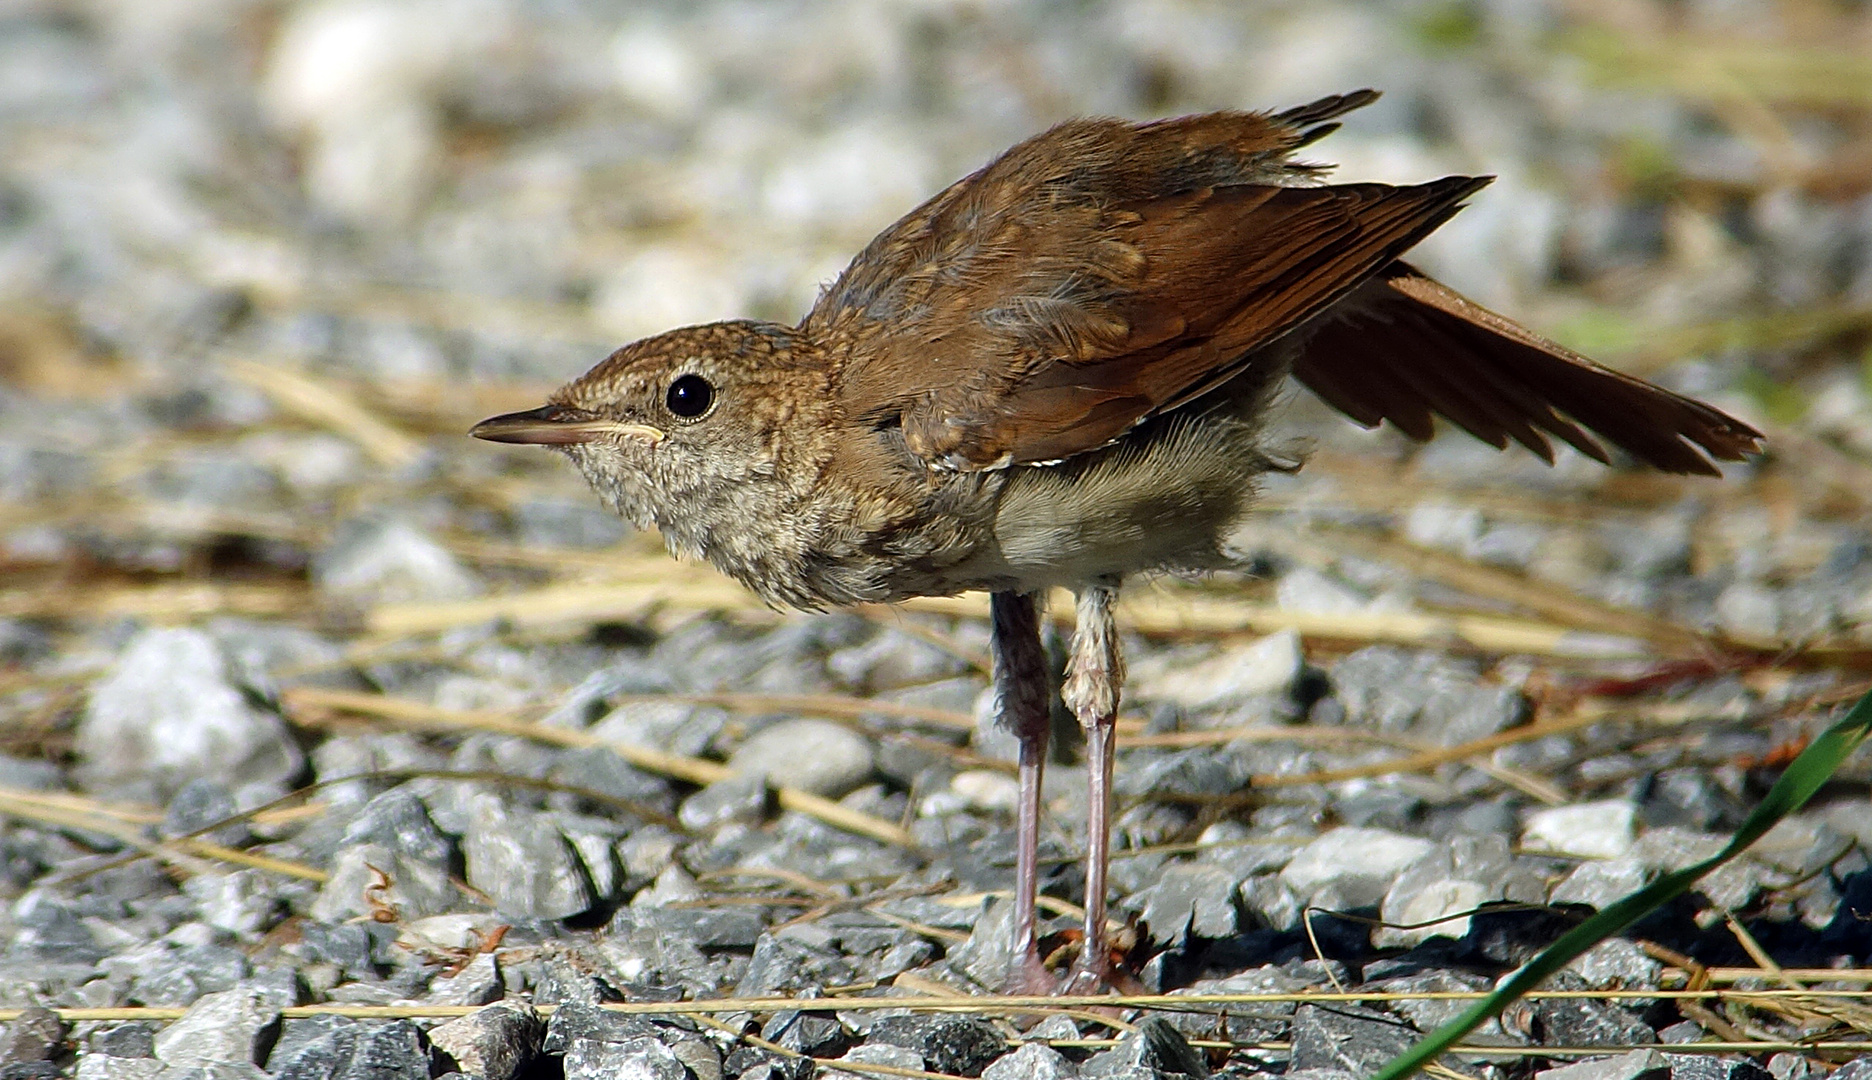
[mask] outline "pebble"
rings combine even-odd
[[[470,822],[462,843],[467,883],[487,894],[502,913],[529,919],[562,919],[588,910],[595,900],[585,871],[553,818],[508,805],[501,796],[480,792],[470,798]]]
[[[1174,702],[1190,709],[1207,710],[1227,708],[1263,696],[1287,697],[1295,690],[1305,664],[1300,634],[1289,629],[1268,635],[1246,648],[1234,649],[1197,664],[1140,665],[1130,674],[1131,692],[1141,699]]]
[[[1000,1057],[986,1067],[981,1074],[982,1080],[1069,1080],[1076,1075],[1076,1070],[1056,1049],[1039,1042],[1029,1042]],[[1076,1038],[1078,1034],[1076,1030],[1066,1038]]]
[[[173,1068],[200,1068],[231,1064],[257,1065],[266,1046],[271,1043],[280,1021],[279,1006],[265,991],[247,987],[238,987],[226,991],[202,995],[182,1016],[156,1034],[153,1046],[155,1057]]]
[[[704,832],[723,826],[756,824],[765,817],[771,798],[771,791],[766,777],[758,773],[740,773],[713,782],[683,801],[677,816],[684,827],[694,832]]]
[[[829,797],[841,796],[870,779],[875,763],[871,740],[843,726],[826,720],[805,718],[784,720],[762,729],[742,743],[729,758],[728,766],[739,774],[759,777],[776,786],[786,786]]]
[[[89,784],[161,794],[177,791],[193,780],[210,779],[232,787],[281,785],[302,767],[303,757],[278,717],[255,708],[230,680],[226,659],[210,635],[189,628],[159,628],[141,631],[127,645],[111,671],[92,688],[75,737],[81,772]]]
[[[402,603],[435,603],[466,599],[480,594],[484,587],[448,550],[416,525],[400,519],[352,523],[340,528],[338,538],[314,560],[313,577],[320,589],[343,601],[362,607]]]
[[[1588,1059],[1557,1068],[1539,1071],[1535,1075],[1538,1080],[1674,1080],[1671,1059],[1653,1050],[1637,1050],[1615,1057]]]
[[[1464,40],[1421,64],[1422,13],[1376,5],[1093,5],[1066,19],[1028,0],[956,5],[525,5],[506,0],[303,0],[256,24],[215,5],[93,0],[76,19],[29,4],[0,35],[0,100],[30,135],[0,159],[0,500],[19,509],[0,550],[32,582],[83,581],[72,616],[0,618],[1,719],[25,736],[0,763],[0,785],[161,808],[152,837],[184,835],[314,778],[327,812],[224,826],[213,838],[316,867],[324,886],[254,869],[169,876],[149,861],[81,876],[120,847],[113,837],[19,821],[0,833],[0,1005],[197,1007],[243,992],[257,1004],[559,1002],[557,1049],[519,1072],[562,1074],[570,1043],[642,1044],[633,1066],[671,1080],[805,1080],[815,1065],[645,1019],[565,1037],[580,1009],[617,996],[647,1001],[913,977],[998,991],[1011,959],[1008,908],[903,895],[947,879],[961,895],[1006,890],[1013,780],[954,750],[1010,760],[1005,731],[936,732],[952,748],[838,725],[635,696],[703,691],[842,692],[984,716],[985,622],[925,611],[785,617],[656,606],[569,630],[490,621],[426,636],[417,650],[357,652],[364,618],[577,581],[570,567],[639,541],[554,455],[468,443],[459,433],[491,386],[554,386],[633,334],[721,314],[794,320],[871,231],[1057,114],[1166,115],[1220,105],[1275,106],[1370,81],[1389,90],[1321,151],[1355,178],[1418,180],[1486,161],[1516,166],[1416,256],[1522,314],[1551,308],[1553,280],[1620,301],[1610,320],[1693,326],[1782,302],[1850,309],[1868,294],[1865,207],[1798,185],[1750,197],[1769,177],[1751,147],[1671,94],[1594,88],[1566,71],[1534,89],[1484,74],[1552,34],[1547,4],[1485,3],[1427,29]],[[1395,750],[1313,740],[1121,753],[1122,846],[1205,841],[1201,854],[1134,853],[1114,868],[1115,917],[1143,917],[1168,949],[1142,971],[1147,986],[1291,989],[1327,985],[1298,928],[1302,902],[1374,906],[1388,919],[1426,920],[1497,899],[1604,905],[1719,848],[1767,779],[1736,764],[1819,722],[1805,702],[1839,689],[1819,671],[1781,680],[1690,677],[1655,694],[1708,730],[1699,740],[1633,741],[1618,724],[1500,748],[1496,760],[1633,815],[1592,826],[1603,804],[1548,809],[1477,769],[1288,790],[1234,810],[1247,777],[1357,766]],[[1269,451],[1315,442],[1315,468],[1266,476],[1240,599],[1326,614],[1463,610],[1531,617],[1336,549],[1332,529],[1383,532],[1598,600],[1746,639],[1870,638],[1872,553],[1843,493],[1816,517],[1772,461],[1641,510],[1657,481],[1445,437],[1413,450],[1392,430],[1361,431],[1301,395],[1268,429]],[[1313,649],[1292,629],[1264,636],[1128,637],[1130,711],[1150,734],[1309,720],[1454,745],[1520,724],[1551,665],[1398,645]],[[1777,958],[1804,966],[1863,961],[1872,949],[1872,833],[1860,762],[1806,811],[1698,886],[1674,947],[1734,951],[1717,909],[1747,910]],[[1564,913],[1490,911],[1409,932],[1314,919],[1338,977],[1425,989],[1483,986],[1570,926]],[[746,776],[702,789],[627,766],[602,746],[566,750],[507,735],[383,734],[279,722],[301,686],[377,693],[444,709],[544,712],[547,727],[727,763]],[[1798,371],[1747,345],[1659,372],[1675,386],[1759,416],[1752,366],[1811,408],[1781,423],[1853,454],[1872,448],[1872,417],[1851,356],[1834,350]],[[435,1047],[410,1023],[286,1020],[265,1068],[290,1080],[427,1080],[448,1043],[500,1010],[437,1026]],[[780,929],[799,907],[701,907],[734,867],[900,896],[876,906],[950,940],[839,910]],[[985,1066],[989,1080],[1197,1076],[1148,1026],[1106,1054],[1025,1046]],[[161,1080],[155,1027],[80,1031],[75,1056],[8,1062],[0,1080]],[[1047,791],[1048,894],[1074,899],[1085,788],[1065,739]],[[1679,173],[1741,194],[1742,230],[1621,183],[1634,144]],[[1637,1012],[1527,1011],[1542,1039],[1700,1035],[1664,1002]],[[1274,1007],[1178,1017],[1177,1031],[1315,1048],[1331,1018]],[[770,1032],[782,1045],[934,1066],[938,1051],[855,1045],[886,1017],[803,1014]],[[819,792],[911,829],[924,851],[881,845],[772,804],[779,784]],[[1580,681],[1649,676],[1644,642],[1580,633],[1561,642]],[[1584,985],[1646,985],[1656,964],[1614,940],[1562,973]],[[220,371],[227,356],[291,368],[337,392],[338,404],[266,392]],[[1325,1054],[1234,1060],[1230,1078],[1320,1080],[1368,1073]],[[359,774],[447,766],[560,782],[600,796]],[[1791,1056],[1765,1071],[1672,1043],[1677,1077],[1794,1080]],[[1403,499],[1369,499],[1338,460],[1413,472]],[[1851,124],[1815,113],[1792,128],[1800,149],[1824,156]],[[1687,36],[1732,34],[1735,3],[1675,11]],[[1788,514],[1736,496],[1757,472],[1795,497]],[[195,616],[203,597],[237,607],[292,598],[280,614]],[[257,1064],[233,1052],[190,1073],[257,1080]],[[1442,1016],[1420,1001],[1373,1012],[1423,1028]],[[1620,503],[1584,519],[1526,509]],[[73,755],[47,723],[75,714]],[[498,914],[447,881],[464,870]]]
[[[867,1046],[890,1045],[916,1051],[924,1064],[919,1067],[950,1075],[979,1077],[986,1066],[1007,1051],[1007,1042],[989,1021],[981,1018],[941,1013],[924,1013],[881,1018],[873,1024],[867,1036]]]
[[[1415,1042],[1418,1035],[1389,1015],[1358,1006],[1335,1006],[1329,1009],[1316,1005],[1302,1005],[1296,1010],[1293,1022],[1290,1068],[1295,1070],[1318,1069],[1343,1069],[1355,1076],[1367,1076]]]
[[[328,877],[308,910],[313,918],[326,923],[340,923],[356,917],[370,917],[379,911],[394,910],[398,917],[412,919],[447,913],[456,908],[459,895],[449,882],[446,868],[413,859],[382,845],[367,843],[343,847],[334,858]]]
[[[1280,879],[1304,902],[1337,909],[1348,909],[1379,904],[1399,873],[1434,848],[1430,841],[1377,829],[1342,827],[1330,830],[1297,851],[1280,874]]]
[[[1203,863],[1177,863],[1164,868],[1154,885],[1127,900],[1127,904],[1139,910],[1143,921],[1149,926],[1152,939],[1160,943],[1177,942],[1186,936],[1213,939],[1232,936],[1238,929],[1236,898],[1237,879],[1218,867]]]
[[[538,1012],[525,1003],[498,1003],[431,1028],[428,1033],[429,1042],[446,1065],[482,1080],[511,1080],[526,1069],[539,1050],[544,1035],[545,1023]]]
[[[48,1061],[62,1051],[68,1027],[56,1012],[38,1006],[24,1008],[0,1036],[0,1065]]]
[[[1635,840],[1636,808],[1627,800],[1602,801],[1544,808],[1527,814],[1521,837],[1523,849],[1594,859],[1615,859],[1631,851]]]

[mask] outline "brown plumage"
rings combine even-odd
[[[484,421],[478,437],[561,447],[621,514],[662,531],[672,551],[708,558],[773,604],[809,607],[986,589],[994,594],[997,670],[1006,719],[1023,741],[1017,919],[1031,944],[1039,776],[1047,735],[1033,597],[1053,585],[1079,592],[1079,622],[1065,695],[1087,728],[1092,782],[1086,948],[1073,987],[1095,986],[1106,976],[1102,928],[1111,723],[1122,673],[1109,612],[1118,582],[1131,572],[1221,565],[1223,540],[1248,510],[1255,477],[1269,466],[1255,440],[1275,387],[1289,374],[1361,424],[1389,421],[1414,438],[1429,439],[1437,414],[1499,448],[1513,440],[1551,461],[1553,437],[1605,462],[1601,439],[1662,470],[1704,474],[1757,448],[1759,433],[1713,408],[1599,366],[1465,299],[1399,260],[1488,182],[1454,176],[1417,185],[1331,184],[1291,155],[1334,129],[1333,119],[1376,98],[1363,90],[1273,114],[1224,112],[1142,124],[1100,119],[1071,121],[1022,143],[924,203],[871,242],[796,327],[735,321],[676,330],[625,347],[555,394],[547,407]],[[1031,950],[1019,976],[1029,986],[1045,981]]]

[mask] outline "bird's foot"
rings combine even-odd
[[[1037,951],[1030,950],[1013,964],[1005,980],[1003,991],[1009,995],[1029,996],[1045,996],[1060,992],[1060,980],[1048,967]]]

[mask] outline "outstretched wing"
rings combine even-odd
[[[929,201],[876,239],[816,305],[806,324],[824,339],[848,345],[842,392],[849,411],[881,426],[900,425],[909,449],[933,465],[964,470],[1059,459],[1105,444],[1154,411],[1174,407],[1236,374],[1247,356],[1331,305],[1446,219],[1484,181],[1459,177],[1407,189],[1381,185],[1305,186],[1316,170],[1290,160],[1290,152],[1330,130],[1323,122],[1376,96],[1363,92],[1316,102],[1282,114],[1220,113],[1141,125],[1109,120],[1071,122],[1026,142]]]
[[[1737,461],[1759,448],[1760,432],[1712,407],[1601,366],[1478,305],[1400,262],[1368,281],[1307,330],[1292,374],[1335,408],[1369,427],[1388,420],[1415,439],[1426,440],[1433,434],[1432,413],[1442,415],[1481,440],[1503,449],[1510,438],[1552,462],[1551,435],[1600,461],[1608,461],[1605,451],[1582,426],[1656,468],[1674,473],[1718,474],[1710,459]]]

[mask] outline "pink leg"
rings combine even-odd
[[[1104,990],[1112,967],[1106,931],[1106,890],[1110,854],[1111,794],[1115,745],[1115,719],[1124,670],[1112,609],[1117,583],[1088,586],[1077,593],[1076,622],[1066,683],[1063,689],[1063,699],[1085,730],[1088,777],[1088,804],[1085,923],[1082,951],[1064,990],[1072,994]]]
[[[1049,737],[1050,715],[1049,677],[1038,625],[1036,595],[999,592],[991,594],[991,621],[995,684],[999,721],[1014,733],[1019,742],[1019,794],[1017,806],[1017,852],[1015,892],[1015,934],[1021,953],[1009,975],[1009,990],[1021,993],[1049,993],[1055,985],[1037,952],[1035,900],[1038,886],[1038,841],[1042,782]]]

